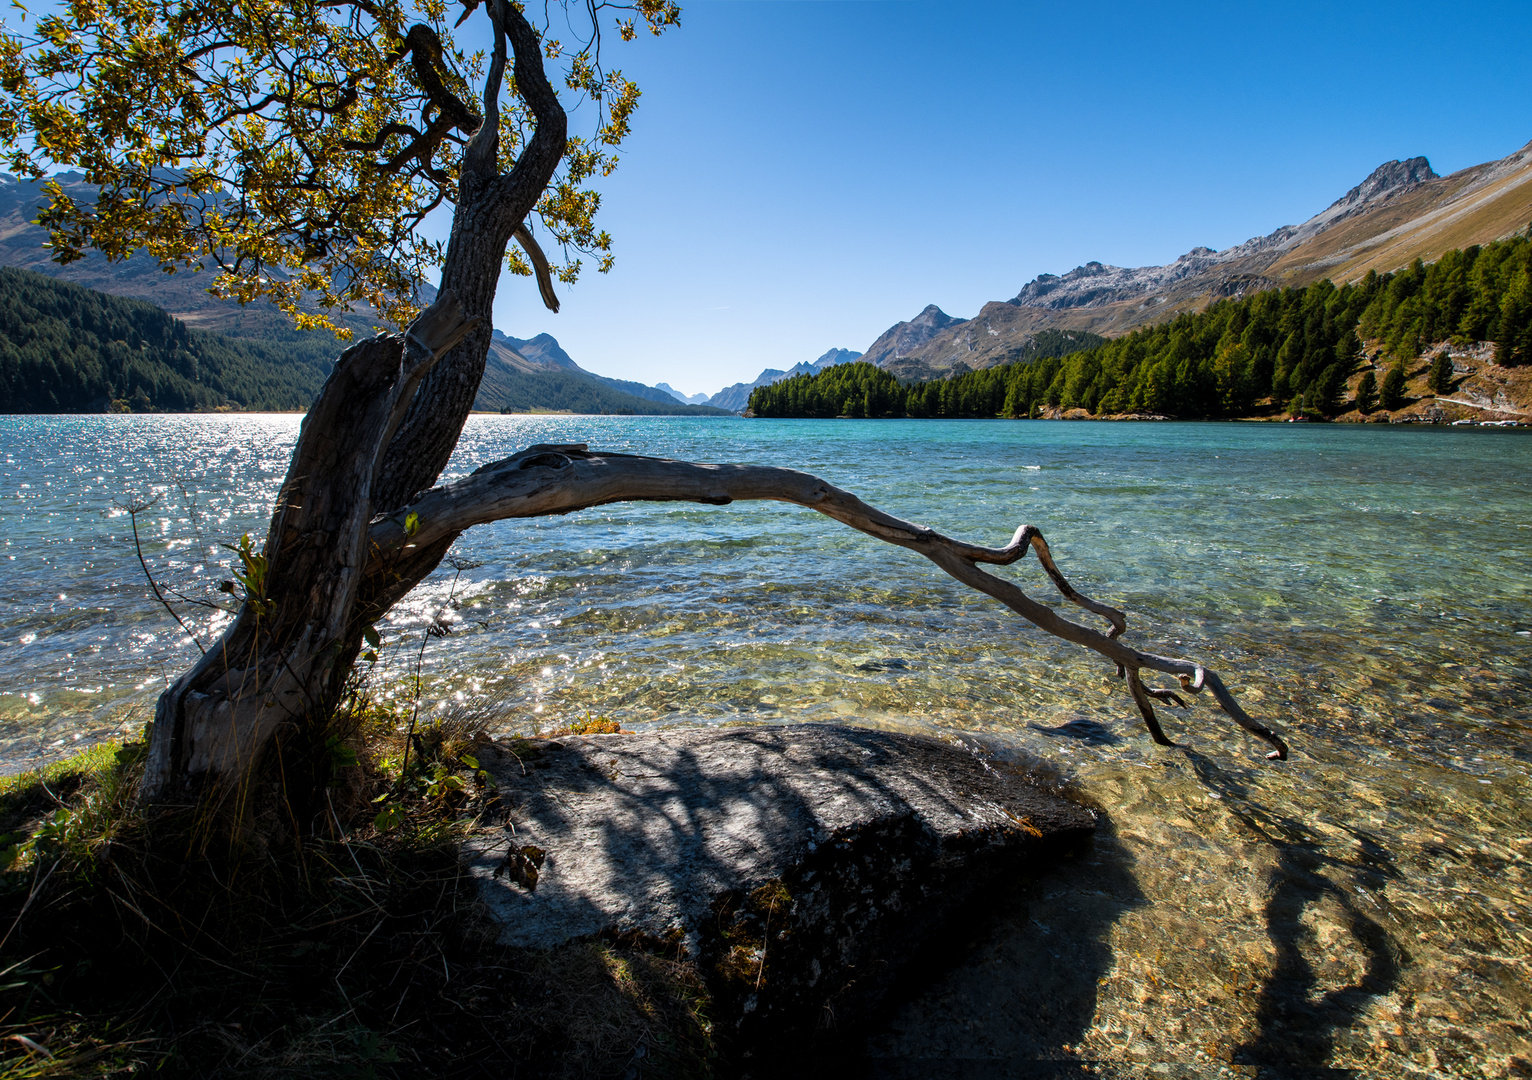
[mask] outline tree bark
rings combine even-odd
[[[484,373],[492,328],[493,301],[509,243],[544,191],[566,149],[567,117],[544,72],[537,35],[523,16],[503,0],[491,0],[490,6],[497,30],[497,45],[484,95],[485,122],[465,152],[459,194],[440,287],[456,294],[467,315],[481,319],[474,331],[428,376],[388,449],[373,497],[379,507],[398,506],[434,482],[451,457]],[[500,70],[504,65],[504,41],[508,38],[515,56],[516,89],[536,117],[537,129],[509,174],[498,172]]]
[[[152,728],[142,796],[153,801],[189,796],[211,785],[224,795],[238,790],[265,750],[282,733],[309,738],[333,711],[366,627],[435,568],[451,543],[418,547],[414,559],[398,560],[387,584],[374,579],[362,590],[367,523],[377,509],[399,505],[433,483],[450,458],[481,381],[490,341],[493,300],[509,242],[533,210],[566,151],[567,117],[543,70],[541,45],[532,26],[508,0],[486,0],[496,39],[483,94],[485,120],[464,151],[456,208],[438,299],[403,335],[384,335],[345,351],[304,421],[263,552],[245,565],[246,577],[259,576],[232,624],[200,661],[161,696]],[[535,131],[508,173],[500,173],[500,103],[509,43],[515,59],[515,87],[535,117]],[[543,266],[538,281],[546,297],[552,294]]]
[[[237,617],[213,647],[160,697],[151,734],[142,790],[152,798],[173,794],[173,788],[199,786],[203,779],[238,780],[247,774],[270,741],[284,728],[301,735],[323,723],[337,700],[363,628],[357,620],[357,598],[369,557],[368,530],[373,513],[370,496],[383,452],[399,426],[421,380],[479,321],[465,316],[452,293],[444,293],[401,335],[385,335],[357,344],[343,353],[303,422],[262,553],[242,557],[246,596]]]

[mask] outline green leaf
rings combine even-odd
[[[406,516],[404,525],[406,536],[412,537],[419,531],[419,518],[418,513],[411,511]]]
[[[381,638],[375,626],[371,625],[367,625],[363,629],[362,633],[365,641],[374,649],[380,648],[381,643]]]
[[[332,736],[328,741],[327,749],[330,755],[332,767],[338,769],[355,766],[358,762],[358,755],[354,749],[343,744],[339,739]]]

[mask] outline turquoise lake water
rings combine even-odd
[[[532,442],[587,442],[596,448],[698,460],[770,463],[813,471],[885,510],[966,540],[998,546],[1023,522],[1042,528],[1062,569],[1082,592],[1129,611],[1131,644],[1204,661],[1294,748],[1292,761],[1277,764],[1205,700],[1161,716],[1178,749],[1155,748],[1114,670],[1089,652],[1055,641],[920,559],[804,510],[779,504],[609,506],[557,519],[498,523],[466,534],[453,553],[473,568],[441,571],[389,617],[379,685],[412,671],[427,622],[441,617],[455,633],[427,644],[421,661],[427,708],[478,698],[503,704],[506,730],[542,730],[594,715],[637,729],[672,723],[841,720],[984,741],[1003,755],[1058,771],[1105,811],[1108,823],[1091,857],[1005,898],[1001,920],[963,964],[915,999],[868,1051],[886,1057],[1033,1056],[1211,1065],[1268,1060],[1420,1075],[1503,1075],[1532,1058],[1526,859],[1532,855],[1532,432],[1336,425],[905,421],[835,422],[596,417],[473,417],[448,473],[462,473]],[[155,577],[193,598],[227,575],[228,543],[247,530],[260,538],[300,420],[295,416],[8,417],[1,422],[0,749],[12,769],[144,722],[158,691],[196,652],[148,595],[122,503],[157,499],[138,524]],[[1051,586],[1031,559],[1002,572],[1051,604]],[[192,606],[185,617],[206,641],[222,615]]]

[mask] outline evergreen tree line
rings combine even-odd
[[[973,372],[960,363],[954,375],[944,379],[903,385],[891,374],[866,362],[837,365],[814,374],[804,374],[753,390],[748,406],[759,416],[831,418],[842,416],[857,418],[965,416],[997,416],[1006,393],[1001,388],[998,401],[994,401],[996,373],[1022,371],[1039,359],[1057,358],[1108,343],[1108,339],[1086,331],[1048,329],[1037,334],[1024,346],[1014,349],[1005,364]]]
[[[1532,238],[1521,236],[1507,240],[1445,253],[1437,262],[1427,265],[1418,259],[1407,269],[1384,279],[1384,286],[1362,316],[1359,329],[1362,337],[1383,339],[1392,355],[1405,359],[1416,358],[1424,347],[1447,338],[1461,342],[1495,342],[1495,362],[1504,366],[1532,365]]]
[[[1326,279],[1307,287],[1270,290],[1230,300],[1068,355],[1043,357],[907,386],[868,364],[845,365],[755,390],[750,407],[758,416],[852,417],[1025,417],[1050,407],[1081,408],[1094,415],[1140,413],[1213,418],[1246,415],[1264,400],[1300,413],[1333,414],[1349,406],[1397,408],[1404,403],[1404,361],[1415,359],[1426,345],[1443,340],[1496,342],[1496,362],[1510,366],[1532,363],[1532,239],[1523,236],[1448,253],[1430,266],[1420,261],[1394,275],[1371,272],[1358,283],[1339,286]],[[1396,362],[1382,380],[1364,378],[1355,402],[1344,400],[1347,381],[1359,364],[1363,339],[1380,339]],[[1450,362],[1439,356],[1429,380],[1438,394],[1446,391],[1451,379]]]
[[[111,296],[30,271],[0,267],[0,413],[37,413],[131,411],[198,411],[227,406],[251,410],[296,410],[306,408],[321,386],[340,347],[330,333],[295,331],[272,340],[238,340],[192,329],[153,304]]]

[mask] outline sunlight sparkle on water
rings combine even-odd
[[[1130,612],[1130,643],[1208,661],[1253,713],[1289,738],[1294,760],[1277,766],[1205,700],[1162,717],[1179,750],[1154,748],[1113,670],[950,581],[928,563],[796,507],[620,504],[554,519],[502,523],[467,533],[454,553],[475,569],[440,571],[386,618],[376,680],[393,694],[420,665],[423,711],[478,698],[504,707],[506,729],[529,732],[598,716],[637,730],[670,724],[838,720],[986,741],[1005,757],[1050,763],[1107,814],[1095,851],[1007,899],[1000,927],[874,1043],[890,1054],[1074,1054],[1083,1059],[1211,1064],[1253,1054],[1386,1072],[1503,1074],[1528,1048],[1528,858],[1532,856],[1532,615],[1532,439],[1522,432],[1333,426],[956,422],[787,422],[585,417],[474,417],[448,472],[456,476],[532,442],[568,442],[696,460],[786,464],[818,473],[888,511],[974,542],[1003,543],[1022,522],[1039,525],[1075,587]],[[0,731],[11,766],[143,723],[158,692],[196,653],[146,593],[121,503],[156,493],[161,501],[140,521],[148,561],[169,585],[210,591],[229,574],[224,543],[264,532],[298,417],[10,417],[3,433],[6,558],[0,601]],[[941,1016],[991,1016],[959,1049],[941,1044]],[[1050,604],[1056,599],[1031,559],[1001,571]],[[206,643],[227,615],[204,609],[183,616]]]

